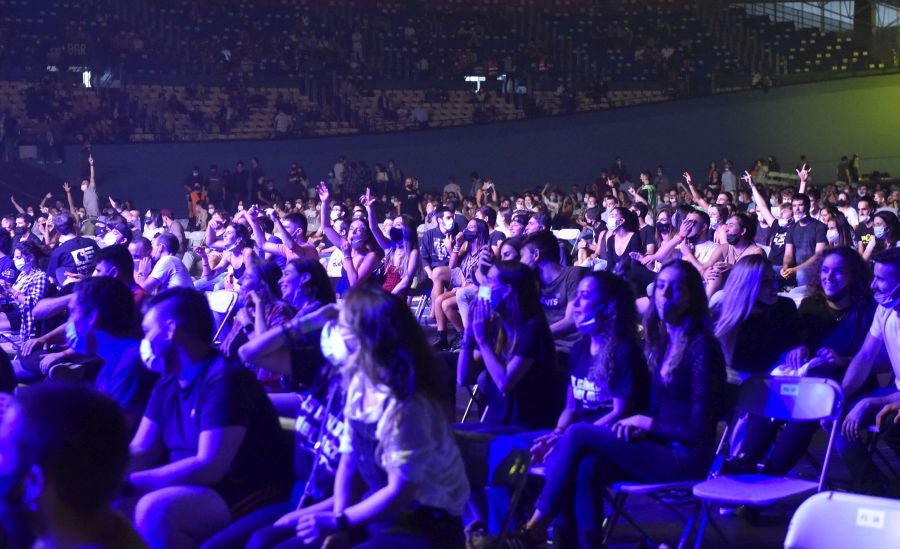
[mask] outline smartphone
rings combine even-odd
[[[477,298],[490,301],[491,297],[491,289],[487,286],[483,285],[478,288]]]

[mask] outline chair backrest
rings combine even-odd
[[[206,297],[213,315],[216,329],[215,332],[214,343],[220,343],[225,329],[232,314],[235,305],[237,301],[237,293],[231,290],[217,290],[210,292],[206,292]]]
[[[842,389],[835,381],[823,378],[786,376],[787,377],[751,376],[741,384],[735,410],[784,421],[839,419],[843,397]]]
[[[900,546],[900,500],[829,491],[815,494],[802,503],[791,519],[784,545],[785,549],[828,549],[833,548],[878,549]]]

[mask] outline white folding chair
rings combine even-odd
[[[215,321],[215,334],[213,342],[217,345],[220,344],[224,336],[224,332],[231,318],[237,299],[237,293],[231,290],[217,290],[205,293]]]
[[[879,549],[891,547],[900,547],[900,500],[829,491],[815,494],[803,502],[792,517],[784,544],[785,549],[842,549],[852,547],[856,549]]]
[[[691,529],[697,524],[695,547],[700,546],[705,528],[711,516],[711,503],[734,505],[766,506],[781,500],[824,489],[834,441],[841,414],[843,394],[839,385],[834,380],[811,377],[786,377],[752,376],[741,383],[735,408],[735,419],[747,413],[780,421],[812,421],[831,420],[831,428],[825,453],[818,480],[814,481],[787,476],[775,476],[758,473],[748,474],[721,474],[695,485],[693,489],[693,495],[701,501],[695,517],[688,523],[683,539],[689,538]]]

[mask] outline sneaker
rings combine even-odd
[[[446,351],[450,349],[450,344],[447,337],[446,333],[440,333],[436,339],[433,344],[436,351]]]
[[[66,382],[73,382],[82,381],[85,377],[86,373],[82,363],[74,362],[65,362],[51,366],[48,372],[48,378],[53,381]]]

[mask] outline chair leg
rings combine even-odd
[[[620,517],[624,519],[643,536],[645,544],[655,547],[659,545],[651,535],[632,517],[627,512],[624,507],[627,494],[619,492],[612,496],[611,498],[607,492],[607,498],[610,502],[611,508],[611,513],[604,522],[602,530],[602,546],[606,546],[609,542],[611,536]]]
[[[476,384],[470,391],[470,398],[467,404],[462,417],[461,423],[466,423],[467,419],[472,407],[476,400],[476,396],[478,391],[478,387]]]
[[[697,523],[697,516],[702,512],[701,508],[702,504],[700,501],[697,501],[694,512],[691,515],[686,524],[678,543],[678,549],[685,549]]]
[[[710,518],[710,514],[709,505],[705,502],[701,502],[700,519],[697,529],[695,540],[694,548],[699,549],[702,545],[703,537],[705,530]]]

